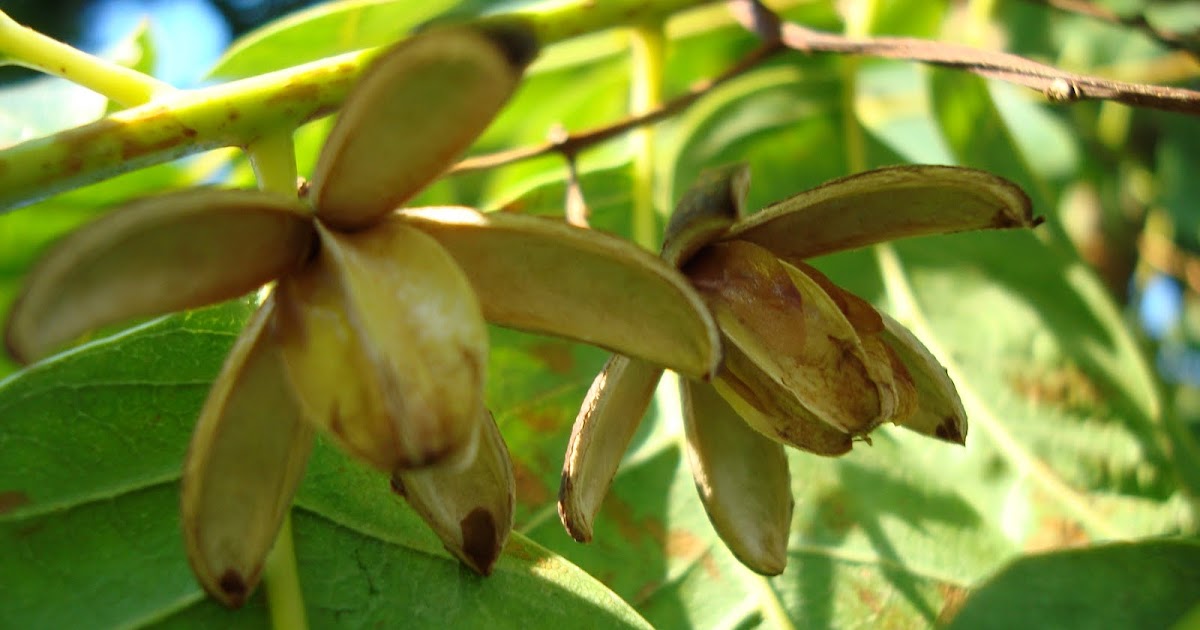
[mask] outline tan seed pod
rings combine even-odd
[[[591,541],[593,529],[592,525],[633,436],[651,401],[663,370],[649,363],[614,354],[594,381],[573,426],[563,469],[558,504],[560,519],[572,537],[581,542]]]
[[[312,266],[283,280],[278,288],[280,341],[288,373],[307,414],[317,426],[325,428],[344,449],[385,472],[434,465],[469,447],[477,432],[486,367],[487,334],[477,300],[456,264],[433,239],[398,221],[387,220],[366,231],[344,235],[321,229],[321,254]]]
[[[451,254],[470,279],[488,321],[505,326],[579,340],[702,378],[712,373],[721,359],[716,327],[702,301],[679,274],[656,257],[619,238],[544,218],[504,213],[484,214],[469,208],[447,207],[405,209],[397,217],[437,239]]]
[[[370,225],[401,205],[439,175],[477,138],[515,91],[532,48],[536,47],[531,33],[522,35],[509,28],[502,34],[468,25],[434,28],[418,33],[384,53],[370,65],[349,95],[321,153],[312,180],[311,194],[322,220],[339,229],[356,230]]]
[[[984,171],[948,166],[917,165],[882,168],[838,179],[806,191],[763,209],[732,227],[723,238],[753,242],[786,260],[798,260],[908,237],[973,230],[1030,227],[1036,224],[1027,195],[1013,183]]]
[[[393,485],[425,521],[453,555],[480,574],[489,575],[505,544],[512,529],[515,494],[515,480],[508,450],[491,414],[484,409],[479,424],[478,446],[473,458],[459,466],[441,465],[417,471],[396,473],[393,477]]]
[[[790,273],[787,265],[761,247],[737,240],[708,246],[685,267],[686,274],[706,300],[718,322],[727,345],[736,346],[773,384],[789,393],[815,417],[841,431],[857,436],[878,424],[882,408],[877,384],[872,380],[868,357],[854,328],[821,287],[803,273]]]
[[[681,266],[703,247],[724,234],[732,224],[742,216],[749,186],[750,174],[748,166],[744,164],[736,164],[726,167],[705,171],[693,185],[689,187],[677,205],[665,229],[662,258],[673,267]]]
[[[242,333],[211,390],[195,428],[183,472],[181,499],[182,524],[188,559],[201,585],[215,598],[232,608],[242,605],[258,583],[264,563],[301,480],[313,442],[312,428],[304,419],[284,372],[282,356],[269,330],[274,299],[268,298]]]
[[[708,384],[681,379],[680,386],[689,459],[697,489],[712,524],[726,545],[744,565],[763,575],[779,575],[787,564],[787,547],[794,502],[786,454],[782,445],[751,429],[737,412]]]
[[[819,455],[836,456],[850,452],[852,445],[852,436],[819,419],[791,394],[768,377],[760,368],[735,346],[727,345],[725,352],[724,369],[711,384],[750,427],[772,440]]]
[[[916,410],[906,418],[897,420],[896,424],[930,437],[961,445],[965,444],[968,427],[966,414],[956,389],[946,370],[921,342],[904,326],[884,314],[885,331],[882,338],[903,364],[910,375],[916,395]]]
[[[240,296],[299,266],[310,249],[314,236],[308,212],[296,200],[255,191],[200,189],[137,200],[115,210],[65,237],[33,268],[9,316],[5,339],[11,356],[23,362],[37,360],[84,332],[128,319],[207,305]]]

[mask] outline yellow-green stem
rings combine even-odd
[[[292,130],[288,128],[267,135],[248,146],[246,151],[256,176],[260,189],[290,195],[296,194],[297,176],[295,149]]]
[[[305,606],[297,570],[292,537],[290,513],[285,518],[278,535],[265,563],[264,580],[272,627],[276,630],[303,630],[307,627]],[[268,134],[247,147],[247,153],[255,172],[261,190],[288,195],[296,195],[297,173],[292,129],[288,128]]]
[[[150,101],[157,95],[174,90],[171,86],[134,70],[113,63],[86,53],[21,25],[0,10],[0,57],[13,63],[67,79],[94,91],[126,107],[141,105]]]
[[[861,123],[857,117],[857,78],[861,63],[857,57],[846,56],[839,60],[842,84],[843,138],[848,173],[856,173],[867,169],[866,144]],[[870,34],[879,9],[877,0],[861,0],[856,3],[850,3],[850,8],[846,17],[846,34],[851,37],[863,37]]]
[[[380,51],[376,48],[331,57],[293,68],[210,87],[159,95],[153,103],[122,111],[94,123],[42,138],[37,138],[0,150],[0,211],[22,206],[47,196],[131,171],[217,147],[246,146],[268,131],[287,126],[294,127],[337,109],[365,64]],[[577,0],[552,7],[507,14],[531,25],[542,47],[583,34],[629,24],[659,22],[684,9],[710,3],[714,0],[666,0],[651,3],[640,0]],[[87,56],[68,47],[60,54],[78,60]],[[119,100],[137,101],[136,90]],[[0,58],[14,53],[0,48]],[[144,82],[146,98],[152,92]]]
[[[644,113],[659,106],[663,99],[663,85],[666,41],[662,22],[656,22],[643,25],[633,30],[631,36],[631,86],[630,113],[636,115]],[[652,251],[656,250],[658,242],[657,223],[654,205],[654,175],[655,165],[654,138],[655,134],[653,126],[646,126],[635,131],[632,138],[634,154],[633,161],[633,198],[632,236],[635,243]]]
[[[272,628],[276,630],[303,630],[307,628],[306,612],[295,559],[290,513],[285,517],[278,536],[265,564],[265,585]]]

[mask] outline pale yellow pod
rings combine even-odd
[[[921,434],[964,446],[968,428],[967,416],[954,384],[944,367],[906,327],[884,314],[885,333],[881,336],[903,363],[911,377],[916,394],[916,410],[908,417],[895,423]]]
[[[203,306],[240,296],[297,267],[309,252],[314,236],[309,213],[297,200],[258,191],[198,189],[133,201],[68,235],[34,266],[9,316],[5,340],[10,354],[23,363],[39,359],[85,332],[120,321]]]
[[[786,259],[802,259],[907,237],[984,229],[1032,227],[1036,222],[1032,216],[1030,200],[1018,186],[991,173],[962,167],[919,165],[882,168],[831,181],[772,205],[738,223],[722,238],[755,243]]]
[[[489,575],[512,530],[515,499],[515,480],[507,447],[491,413],[484,410],[480,413],[478,444],[474,457],[457,465],[439,465],[416,471],[396,473],[393,477],[393,487],[400,492],[440,539],[448,550],[465,564],[482,575]]]
[[[581,542],[591,541],[593,531],[593,522],[633,436],[651,401],[663,370],[647,362],[620,355],[613,355],[592,384],[573,426],[563,468],[558,503],[560,519],[572,537]]]
[[[644,360],[700,379],[714,372],[721,356],[716,327],[703,302],[683,276],[659,259],[623,239],[546,218],[505,213],[483,214],[468,207],[409,208],[398,213],[399,218],[437,239],[462,267],[479,297],[487,320],[500,325],[570,338]]]
[[[281,281],[279,288],[279,331],[288,373],[308,416],[349,452],[385,472],[434,465],[470,446],[475,434],[486,371],[487,333],[477,300],[456,264],[434,240],[401,222],[387,220],[366,231],[345,235],[321,229],[321,254],[312,266]]]
[[[737,412],[708,384],[682,379],[680,383],[689,461],[697,489],[710,520],[719,535],[738,560],[755,572],[766,575],[779,575],[787,565],[787,547],[794,502],[786,454],[782,445],[751,429]]]
[[[820,285],[802,273],[789,273],[787,266],[768,251],[750,243],[731,241],[708,246],[685,266],[685,273],[704,297],[717,320],[727,345],[735,346],[775,384],[795,398],[811,414],[836,429],[854,435],[867,432],[880,422],[881,400],[869,366],[870,361],[853,326]]]
[[[313,442],[312,428],[303,418],[283,369],[282,356],[269,329],[274,300],[268,298],[241,334],[211,390],[196,425],[184,466],[181,497],[182,525],[188,559],[199,582],[213,597],[232,608],[242,605],[258,583],[264,563],[301,480]]]
[[[500,33],[468,26],[433,28],[408,38],[376,59],[358,81],[344,105],[320,155],[313,177],[312,195],[321,220],[339,229],[352,230],[367,227],[404,203],[452,164],[488,125],[515,90],[532,49],[536,47],[532,34],[523,34],[511,27]]]

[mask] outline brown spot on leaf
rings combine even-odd
[[[877,593],[857,582],[855,586],[856,593],[860,601],[875,614],[879,614],[883,608],[881,599]]]
[[[475,569],[485,576],[490,575],[493,565],[497,558],[500,550],[497,541],[497,528],[492,514],[483,508],[476,508],[460,521],[460,526],[463,543],[463,552],[469,559]]]
[[[1077,522],[1057,516],[1047,516],[1040,520],[1037,528],[1026,541],[1024,547],[1026,551],[1032,553],[1067,548],[1086,546],[1090,541],[1088,534]]]
[[[1008,384],[1014,391],[1034,404],[1051,406],[1066,411],[1090,411],[1101,407],[1104,401],[1100,389],[1091,378],[1074,364],[1049,369],[1039,366],[1019,366],[1013,369],[1008,379]]]
[[[648,599],[660,588],[661,584],[658,580],[652,580],[641,585],[636,591],[635,595],[631,598],[630,603],[636,605],[646,601]]]
[[[631,543],[636,543],[644,539],[648,536],[661,546],[665,544],[666,530],[661,522],[651,517],[639,519],[635,517],[630,506],[611,493],[602,505],[602,511],[617,527],[622,538]]]
[[[219,581],[219,587],[224,594],[228,597],[230,605],[237,607],[241,606],[244,602],[249,590],[245,581],[237,571],[231,568],[227,570],[222,575]]]
[[[568,344],[557,342],[545,342],[533,345],[529,350],[530,354],[540,361],[552,372],[559,374],[569,374],[574,367],[575,359]]]
[[[526,413],[522,413],[518,416],[520,421],[534,431],[541,433],[556,433],[565,423],[568,419],[565,415],[549,411],[541,410],[537,410]]]
[[[30,503],[30,498],[25,492],[19,491],[2,491],[0,494],[0,515],[6,514]]]
[[[534,471],[527,466],[514,459],[513,468],[516,490],[516,496],[519,502],[525,505],[536,506],[544,505],[552,496],[551,492]]]
[[[937,587],[943,599],[943,605],[937,617],[935,627],[946,627],[958,614],[965,602],[969,594],[968,590],[964,588],[949,584],[939,583]]]
[[[689,531],[678,529],[672,529],[667,532],[665,543],[665,552],[668,557],[684,559],[690,559],[707,549],[707,544]]]

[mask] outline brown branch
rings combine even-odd
[[[1076,14],[1115,25],[1134,29],[1169,48],[1186,52],[1200,61],[1200,42],[1196,38],[1158,28],[1151,24],[1143,13],[1121,15],[1106,8],[1084,0],[1025,0],[1032,3],[1047,6],[1064,12]]]
[[[467,158],[459,162],[448,171],[446,175],[454,175],[493,168],[532,158],[555,153],[563,155],[569,160],[584,149],[619,136],[641,126],[654,123],[675,115],[718,86],[748,71],[785,49],[781,44],[765,42],[718,76],[695,85],[687,92],[641,115],[627,117],[611,124],[579,132],[561,135],[544,143]]]
[[[1187,89],[1109,80],[1086,75],[1071,73],[1009,53],[980,50],[956,44],[904,37],[853,38],[811,29],[792,23],[783,23],[781,27],[782,42],[788,47],[806,53],[836,53],[913,61],[957,69],[1039,90],[1054,102],[1067,102],[1090,99],[1115,101],[1135,106],[1200,115],[1200,92]],[[747,2],[732,3],[733,14],[746,28],[753,29],[755,25]]]

